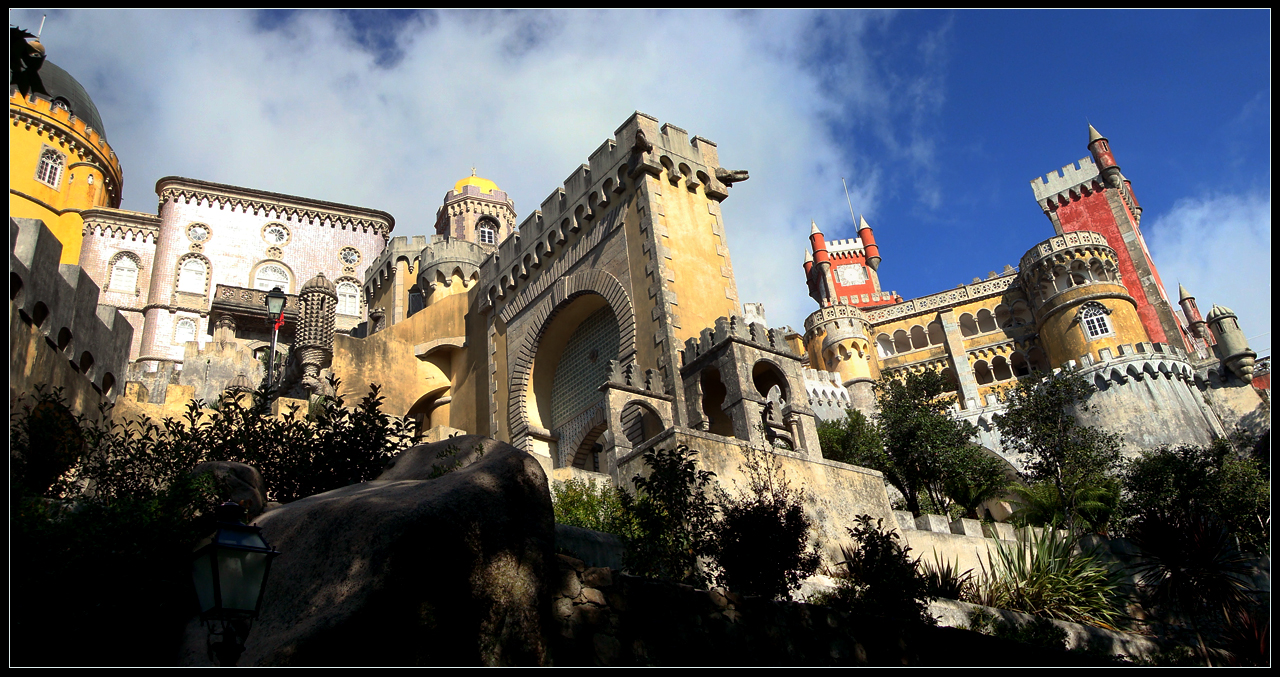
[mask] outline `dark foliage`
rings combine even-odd
[[[882,529],[882,520],[875,520],[868,515],[857,516],[855,526],[847,530],[857,545],[853,549],[843,548],[845,576],[830,600],[829,604],[853,614],[878,616],[901,623],[936,625],[936,620],[928,612],[929,595],[927,580],[909,557],[910,548],[901,546],[896,531]]]
[[[607,483],[598,484],[593,480],[572,479],[564,482],[555,482],[552,486],[553,509],[556,523],[579,527],[617,535],[624,540],[638,538],[633,516],[624,508],[623,491]]]
[[[713,557],[720,570],[716,582],[736,592],[773,598],[789,598],[803,579],[816,572],[820,559],[816,545],[808,542],[813,524],[803,509],[804,491],[791,489],[775,455],[768,452],[747,448],[742,467],[748,478],[748,492],[739,498],[721,496],[722,518],[717,526]]]
[[[974,598],[976,591],[976,580],[971,569],[960,572],[956,561],[940,559],[935,551],[934,561],[918,560],[916,564],[926,581],[926,592],[930,598],[970,601]]]
[[[172,664],[181,631],[195,601],[190,579],[191,545],[214,528],[207,513],[227,495],[209,476],[191,477],[191,468],[204,460],[237,460],[260,468],[273,500],[288,500],[372,478],[408,440],[406,424],[381,413],[376,387],[357,409],[345,411],[339,398],[322,404],[315,422],[293,415],[282,418],[269,416],[261,392],[258,404],[248,405],[227,397],[216,414],[203,413],[194,402],[183,421],[115,423],[106,408],[92,419],[74,417],[58,392],[36,391],[11,419],[11,577],[23,583],[11,589],[13,662],[23,664]]]
[[[643,461],[649,472],[647,476],[637,475],[632,479],[638,491],[635,496],[623,494],[623,507],[634,517],[637,536],[627,539],[626,567],[637,575],[701,586],[705,584],[707,578],[698,563],[698,557],[711,555],[716,507],[709,495],[713,473],[697,469],[694,459],[696,453],[683,444],[667,450],[651,449],[644,454]]]
[[[1081,506],[1087,499],[1085,492],[1104,485],[1114,476],[1121,464],[1119,436],[1079,423],[1076,416],[1096,408],[1088,400],[1095,391],[1093,384],[1068,369],[1041,380],[1023,379],[1004,392],[1008,407],[1005,413],[993,417],[1007,449],[1023,455],[1027,483],[1047,483],[1054,488],[1062,514],[1063,523],[1073,530],[1082,527]]]
[[[876,426],[859,410],[849,409],[844,420],[819,421],[818,434],[823,457],[834,461],[863,466],[883,453],[883,444]]]
[[[1265,466],[1255,457],[1255,438],[1244,433],[1238,433],[1229,439],[1220,439],[1207,446],[1166,447],[1144,452],[1127,467],[1123,480],[1124,501],[1132,524],[1168,518],[1184,523],[1195,516],[1210,516],[1234,535],[1248,548],[1261,549],[1267,547],[1270,522],[1270,485]]]
[[[1039,647],[1067,651],[1067,632],[1046,618],[1036,618],[1030,622],[1022,623],[1010,622],[985,609],[979,609],[971,613],[969,621],[969,629],[989,635]]]

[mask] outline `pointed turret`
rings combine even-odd
[[[1110,148],[1108,139],[1102,135],[1090,123],[1089,128],[1089,139],[1088,147],[1094,159],[1096,165],[1100,173],[1109,185],[1115,188],[1120,188],[1124,179],[1117,164]]]
[[[811,221],[811,227],[810,242],[812,247],[814,260],[817,264],[821,265],[829,262],[829,257],[823,233],[816,224],[816,221]]]
[[[1089,132],[1089,136],[1088,145],[1092,145],[1096,141],[1104,138],[1096,129],[1092,124],[1088,125]]]
[[[866,217],[859,215],[858,236],[861,240],[865,250],[866,256],[866,263],[873,271],[877,271],[881,260],[879,253],[878,247],[875,242],[874,236],[871,228],[865,219]]]
[[[807,276],[814,264],[812,255],[807,246],[805,249],[805,256],[803,266]]]
[[[1211,334],[1196,304],[1194,296],[1179,282],[1179,304],[1182,308],[1191,336],[1205,340],[1211,339]]]

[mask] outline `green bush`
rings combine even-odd
[[[910,548],[901,545],[896,531],[883,529],[882,520],[875,520],[867,514],[856,517],[855,526],[847,530],[856,544],[854,548],[843,548],[845,577],[841,579],[837,589],[826,601],[829,605],[856,615],[869,615],[882,617],[896,622],[935,625],[937,621],[928,612],[929,601],[928,582],[908,555]]]
[[[635,537],[636,527],[633,517],[625,508],[622,491],[605,482],[597,484],[594,480],[571,479],[563,482],[553,482],[552,493],[554,516],[557,523],[614,534],[624,539]]]
[[[704,587],[708,576],[699,563],[699,558],[713,555],[714,525],[717,509],[710,496],[713,472],[698,470],[693,459],[696,453],[683,444],[671,449],[650,449],[644,453],[643,462],[649,475],[637,475],[632,479],[637,489],[636,495],[622,494],[623,508],[635,519],[635,534],[625,539],[627,549],[625,561],[627,569],[638,575]]]
[[[809,537],[813,524],[803,509],[804,491],[791,489],[779,464],[779,457],[769,452],[747,448],[742,467],[748,479],[748,489],[741,497],[733,498],[722,492],[720,498],[722,517],[716,528],[713,558],[720,571],[716,578],[719,584],[739,593],[789,599],[802,580],[816,572],[820,559],[816,544],[810,544]]]
[[[935,551],[932,563],[919,558],[916,563],[926,582],[926,590],[929,597],[965,601],[972,601],[975,596],[976,580],[971,569],[960,572],[955,561],[942,559]]]

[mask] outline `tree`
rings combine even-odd
[[[1096,389],[1091,383],[1073,371],[1064,370],[1043,380],[1024,379],[1005,390],[1006,412],[993,417],[1007,448],[1024,456],[1024,477],[1031,483],[1044,481],[1052,485],[1062,508],[1064,521],[1069,529],[1075,530],[1085,489],[1104,484],[1117,470],[1121,463],[1119,436],[1079,423],[1076,413],[1088,413],[1096,408],[1087,401]]]
[[[1250,456],[1254,441],[1251,435],[1238,433],[1231,438],[1218,440],[1207,446],[1185,445],[1145,451],[1128,465],[1123,476],[1124,501],[1131,525],[1148,518],[1187,523],[1191,517],[1210,517],[1238,537],[1245,547],[1264,548],[1268,539],[1270,519],[1270,494],[1269,479],[1260,463]]]
[[[649,469],[648,475],[635,475],[633,480],[637,493],[623,495],[623,508],[633,516],[637,535],[627,539],[626,567],[638,575],[702,586],[707,578],[698,563],[699,557],[712,555],[711,545],[714,540],[713,526],[717,510],[709,495],[713,472],[697,469],[694,459],[695,452],[683,444],[667,450],[649,449],[643,456],[644,465]]]
[[[978,507],[986,501],[1002,494],[1010,483],[1008,473],[1013,472],[1008,464],[993,453],[975,445],[968,445],[943,456],[945,463],[943,485],[946,494],[967,518],[979,519]]]
[[[879,456],[883,455],[883,444],[876,426],[860,410],[848,409],[844,420],[821,421],[818,426],[818,435],[823,458],[853,465],[868,466]]]
[[[748,479],[748,491],[739,499],[721,494],[722,518],[716,529],[714,558],[720,570],[717,582],[734,591],[771,598],[789,598],[804,579],[816,572],[820,559],[816,546],[810,547],[809,536],[813,523],[803,509],[804,491],[791,489],[779,464],[779,456],[766,451],[746,448],[742,467]]]
[[[910,373],[900,380],[885,375],[874,385],[879,409],[875,429],[883,446],[874,446],[866,433],[850,434],[846,439],[857,441],[857,445],[834,452],[852,459],[855,464],[881,471],[888,482],[901,492],[910,511],[917,517],[921,514],[920,495],[924,494],[939,508],[945,510],[953,500],[947,489],[948,480],[959,488],[957,473],[970,465],[965,460],[977,428],[970,423],[953,419],[948,410],[954,399],[946,395],[952,388],[944,377],[933,371]]]

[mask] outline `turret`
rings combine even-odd
[[[1108,139],[1101,135],[1090,123],[1089,128],[1089,141],[1087,146],[1100,173],[1109,185],[1114,188],[1121,188],[1123,177],[1110,149]]]
[[[878,267],[881,260],[879,253],[878,247],[875,242],[872,230],[865,218],[860,216],[859,221],[858,236],[862,241],[865,251],[867,265],[874,271],[878,271]]]
[[[814,264],[812,255],[806,246],[805,255],[805,259],[803,265],[807,277],[812,269]]]
[[[1211,338],[1205,322],[1201,315],[1195,302],[1195,298],[1190,293],[1183,285],[1179,284],[1179,304],[1182,309],[1191,333],[1194,337],[1207,340]]]
[[[1250,383],[1255,362],[1257,355],[1249,347],[1236,315],[1231,309],[1214,304],[1207,318],[1207,322],[1216,340],[1218,354],[1224,365],[1245,383]]]

